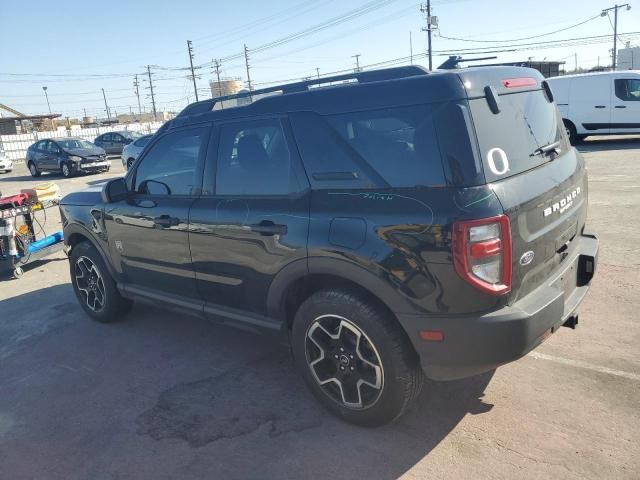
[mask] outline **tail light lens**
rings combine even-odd
[[[505,214],[494,217],[477,220],[455,222],[453,226],[453,258],[456,271],[463,279],[480,290],[493,295],[499,295],[507,293],[511,290],[512,264],[511,232],[509,219]]]

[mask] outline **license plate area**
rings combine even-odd
[[[577,271],[576,262],[574,262],[566,269],[558,280],[558,284],[566,296],[572,293],[575,289],[577,285]]]

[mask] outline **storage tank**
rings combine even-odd
[[[227,78],[221,80],[218,84],[217,80],[210,80],[210,86],[212,98],[223,96],[232,95],[237,93],[243,88],[243,84],[240,78]]]

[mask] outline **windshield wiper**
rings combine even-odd
[[[537,148],[530,156],[531,157],[538,155],[546,154],[551,153],[553,152],[557,154],[559,153],[558,148],[561,144],[560,140],[555,142],[551,143],[541,147]]]

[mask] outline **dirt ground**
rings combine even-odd
[[[294,370],[287,349],[276,342],[190,317],[137,305],[124,322],[102,326],[89,320],[77,305],[69,282],[68,263],[62,254],[27,269],[21,280],[0,279],[0,479],[240,479],[253,478],[390,479],[401,477],[412,479],[640,479],[640,324],[637,316],[640,306],[640,137],[597,139],[580,146],[588,164],[590,179],[589,227],[599,236],[601,249],[597,274],[591,290],[581,308],[578,330],[561,329],[531,354],[492,373],[461,381],[427,384],[417,404],[396,423],[377,429],[362,429],[342,423],[326,413],[310,395]],[[0,190],[6,195],[45,179],[31,179],[20,162],[13,173],[0,176]],[[56,180],[65,194],[123,173],[118,160],[109,174]],[[47,228],[53,230],[57,220],[55,213],[48,218]]]

